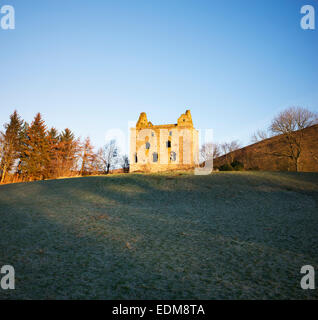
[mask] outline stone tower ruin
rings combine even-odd
[[[136,127],[130,129],[130,172],[154,172],[174,170],[190,169],[198,165],[199,157],[199,151],[198,132],[194,127],[190,110],[188,110],[179,117],[176,124],[172,124],[154,125],[148,120],[145,112],[141,113],[137,122]]]

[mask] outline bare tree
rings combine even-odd
[[[228,152],[228,144],[229,143],[225,142],[220,144],[220,148],[222,155],[226,155]]]
[[[111,168],[113,168],[116,164],[118,160],[118,158],[119,150],[117,145],[116,140],[111,140],[102,148],[98,151],[99,156],[103,169],[104,173],[108,174]]]
[[[270,138],[270,133],[269,135],[268,131],[264,130],[258,130],[252,135],[251,139],[251,143],[256,143],[263,140]]]
[[[238,140],[234,140],[232,141],[228,144],[229,152],[233,152],[241,148],[241,146]]]
[[[227,142],[222,143],[220,145],[220,149],[223,156],[224,154],[226,162],[228,163],[228,159],[229,145]]]
[[[204,162],[208,160],[214,159],[220,156],[221,155],[221,151],[220,146],[218,143],[206,143],[201,146],[200,153],[201,161]]]
[[[241,148],[241,146],[238,140],[234,140],[228,143],[226,142],[221,144],[220,147],[220,148],[222,152],[225,157],[226,161],[230,163],[234,161],[235,151]]]
[[[284,135],[285,149],[271,154],[282,157],[286,157],[292,160],[295,166],[295,170],[298,171],[299,169],[299,162],[303,147],[302,143],[303,141],[303,129],[304,129],[316,123],[317,123],[317,114],[312,112],[307,109],[300,107],[290,107],[277,115],[272,121],[270,128],[271,132],[275,135]]]
[[[229,143],[229,155],[231,160],[231,164],[234,160],[235,154],[235,150],[236,151],[241,148],[241,145],[238,140],[234,140]]]
[[[121,168],[122,168],[124,173],[128,173],[129,171],[129,159],[127,155],[123,155],[122,157],[121,155],[120,164]]]

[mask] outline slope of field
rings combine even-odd
[[[214,160],[214,165],[218,167],[223,164],[233,161],[235,159],[243,163],[245,169],[272,171],[295,171],[295,165],[290,158],[281,155],[284,154],[291,154],[285,141],[285,137],[283,135],[279,135],[242,148],[225,156],[222,156]],[[303,130],[302,153],[300,157],[300,164],[299,171],[308,172],[318,172],[318,125],[314,125]]]
[[[8,291],[0,290],[0,299],[203,299],[318,299],[318,290],[301,290],[300,285],[300,267],[309,264],[318,268],[318,174],[303,173],[230,172],[201,176],[187,174],[169,175],[145,175],[137,174],[44,181],[0,186],[0,266],[7,264],[14,265],[16,273],[16,290]]]

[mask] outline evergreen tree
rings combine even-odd
[[[49,153],[48,175],[49,178],[57,177],[59,176],[60,164],[61,159],[60,158],[60,151],[61,147],[58,132],[53,126],[48,133]]]
[[[25,146],[26,146],[27,136],[27,132],[29,128],[29,124],[28,123],[24,121],[24,122],[21,129],[20,136],[20,141],[18,153],[19,154],[18,157],[19,161],[18,163],[16,172],[18,175],[19,176],[23,178],[22,167],[22,159],[26,158],[25,157],[25,155],[23,151]]]
[[[59,157],[61,161],[60,164],[62,175],[70,175],[75,171],[78,158],[80,150],[80,145],[79,140],[76,140],[74,135],[70,129],[67,128],[60,134],[59,138],[60,146],[59,153]]]
[[[47,133],[47,129],[44,120],[39,112],[35,117],[31,125],[27,130],[25,139],[23,142],[22,148],[21,165],[22,171],[30,180],[37,179],[44,179],[48,174],[48,168],[50,157],[49,148],[49,139]]]
[[[13,168],[14,162],[18,159],[21,139],[21,134],[23,122],[17,112],[18,111],[14,111],[14,113],[10,117],[10,123],[5,124],[5,132],[0,132],[1,139],[2,143],[1,154],[1,162],[0,164],[1,178],[0,182],[3,183],[7,173]]]
[[[49,139],[53,141],[52,142],[56,143],[57,142],[59,138],[58,135],[58,130],[57,132],[56,128],[53,127],[49,130],[48,135]]]
[[[15,110],[10,117],[10,123],[5,125],[5,131],[0,133],[0,182],[3,182],[8,172],[15,167],[16,171],[15,178],[24,181],[74,175],[74,173],[89,174],[100,171],[100,168],[97,155],[94,152],[89,138],[88,137],[82,145],[79,139],[76,139],[74,134],[71,130],[67,128],[59,134],[54,127],[48,130],[40,113],[36,115],[31,125],[21,119]],[[78,164],[79,159],[81,159],[81,166],[79,171]]]
[[[86,174],[90,174],[94,171],[96,159],[96,156],[93,150],[94,148],[91,144],[90,139],[88,136],[84,141],[82,145],[82,154],[81,158],[82,162],[81,166],[80,175]]]

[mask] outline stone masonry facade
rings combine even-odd
[[[147,118],[146,113],[142,112],[139,117],[136,127],[130,129],[130,172],[154,172],[180,170],[184,170],[191,169],[198,165],[199,159],[199,136],[198,132],[194,127],[190,110],[188,110],[179,117],[176,124],[153,125]]]

